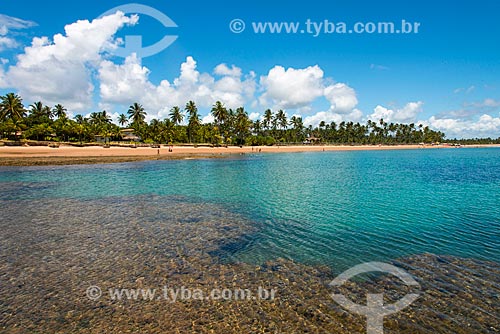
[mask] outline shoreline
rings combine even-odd
[[[240,147],[236,146],[224,147],[198,147],[174,146],[170,153],[167,145],[162,145],[160,149],[148,147],[131,148],[127,147],[115,147],[105,148],[101,146],[78,147],[62,145],[58,149],[45,146],[31,146],[27,147],[13,146],[0,146],[0,166],[39,166],[62,165],[89,164],[118,163],[154,160],[210,159],[215,158],[225,158],[236,155],[252,154],[283,153],[346,151],[409,150],[457,148],[443,145],[388,145],[378,146],[371,145],[337,146],[332,145],[318,146],[246,146]],[[500,149],[500,145],[472,145],[460,146],[464,148],[483,148],[496,147]]]

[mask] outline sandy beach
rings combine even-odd
[[[100,146],[78,147],[61,145],[58,149],[45,146],[0,146],[0,166],[58,165],[75,164],[109,163],[151,160],[163,160],[197,158],[224,158],[232,155],[251,154],[284,153],[335,151],[382,150],[436,149],[441,148],[450,148],[450,146],[412,145],[380,146],[287,146],[239,147],[234,146],[226,147],[210,147],[174,146],[171,153],[168,146],[162,145],[160,149],[149,147],[139,147],[135,148],[114,146],[106,148]],[[500,145],[472,145],[471,147],[500,147]]]

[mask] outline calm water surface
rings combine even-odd
[[[118,197],[130,199],[151,195],[168,200],[173,196],[182,197],[184,202],[215,204],[245,217],[256,224],[257,228],[234,243],[229,243],[218,251],[218,255],[224,260],[258,263],[282,257],[313,265],[329,265],[336,273],[364,261],[383,261],[428,252],[500,262],[500,149],[457,149],[390,151],[367,151],[248,155],[229,159],[168,161],[156,161],[120,164],[44,167],[0,168],[0,200],[5,210],[3,220],[30,219],[26,216],[15,217],[16,211],[8,208],[43,199],[61,199],[61,205],[70,205],[75,202],[66,200],[95,200]],[[72,224],[72,217],[67,217],[68,224]]]

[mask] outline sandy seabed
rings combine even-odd
[[[366,318],[350,313],[334,302],[330,294],[342,294],[361,305],[366,305],[366,293],[384,293],[385,304],[392,304],[408,293],[418,293],[419,297],[411,306],[384,319],[385,333],[498,333],[498,316],[500,312],[498,276],[500,271],[498,263],[427,254],[422,254],[395,260],[393,264],[409,272],[421,286],[415,291],[389,275],[364,281],[351,281],[339,288],[330,287],[334,268],[311,266],[284,259],[278,259],[257,265],[233,261],[227,250],[243,247],[258,226],[244,217],[215,204],[195,202],[180,196],[136,196],[90,200],[58,199],[22,200],[0,200],[3,211],[0,240],[0,333],[303,333],[366,333]],[[110,289],[159,289],[166,286],[173,289],[197,289],[206,293],[214,289],[247,289],[255,293],[261,287],[274,292],[274,298],[226,299],[188,299],[168,300],[159,294],[152,299],[142,297],[118,300],[111,298]],[[89,286],[101,288],[102,295],[89,295]],[[7,191],[15,190],[20,185],[13,183]]]

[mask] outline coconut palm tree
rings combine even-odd
[[[44,124],[51,125],[53,121],[52,120],[52,111],[50,107],[45,105],[40,101],[30,104],[29,115],[27,118],[27,124],[30,128],[35,125]]]
[[[228,121],[229,115],[228,111],[223,104],[219,101],[217,101],[213,106],[211,110],[211,113],[214,118],[215,124],[214,130],[217,130],[215,134],[213,135],[219,138],[223,138],[228,129]]]
[[[86,120],[81,114],[77,114],[74,118],[75,122],[78,124],[83,124],[87,121]]]
[[[236,109],[235,125],[235,129],[234,129],[238,140],[238,144],[242,145],[243,143],[244,145],[244,139],[245,137],[248,133],[250,128],[251,122],[246,112],[243,107],[241,107]]]
[[[267,109],[264,113],[263,125],[266,130],[268,130],[270,129],[273,118],[273,115],[271,110],[269,109]]]
[[[128,123],[128,117],[124,114],[120,114],[118,117],[118,121],[119,125],[123,127],[124,125]]]
[[[277,114],[276,117],[278,124],[282,130],[286,130],[288,123],[286,113],[282,110],[280,109]]]
[[[63,119],[67,118],[67,114],[66,113],[67,109],[62,105],[60,104],[56,104],[53,109],[52,111],[52,115],[53,115],[59,119]]]
[[[211,112],[213,116],[216,123],[216,124],[221,125],[225,123],[228,117],[228,112],[224,105],[219,101],[217,101],[213,106],[211,110]]]
[[[146,115],[147,115],[142,105],[137,102],[130,106],[128,110],[129,120],[132,120],[132,124],[137,125],[142,125],[144,122]]]
[[[0,96],[0,120],[10,119],[18,121],[23,119],[26,115],[26,111],[23,104],[20,96],[13,93],[9,93],[4,96]]]
[[[177,125],[178,125],[182,122],[184,118],[184,114],[183,114],[178,106],[174,106],[170,111],[169,115],[170,119],[174,126]]]
[[[189,141],[192,142],[197,131],[201,123],[199,116],[197,107],[194,101],[189,101],[186,105],[185,109],[188,114],[188,119],[189,119],[187,128]]]
[[[260,136],[262,126],[262,122],[258,119],[254,121],[252,127],[254,131],[254,134],[258,136],[259,134]]]
[[[295,142],[302,141],[303,127],[303,121],[301,117],[296,116],[292,116],[290,122],[293,128],[293,134],[294,140]]]
[[[194,101],[190,101],[186,104],[185,109],[185,110],[188,114],[189,119],[193,118],[197,118],[195,117],[198,116],[198,110],[196,105]]]

